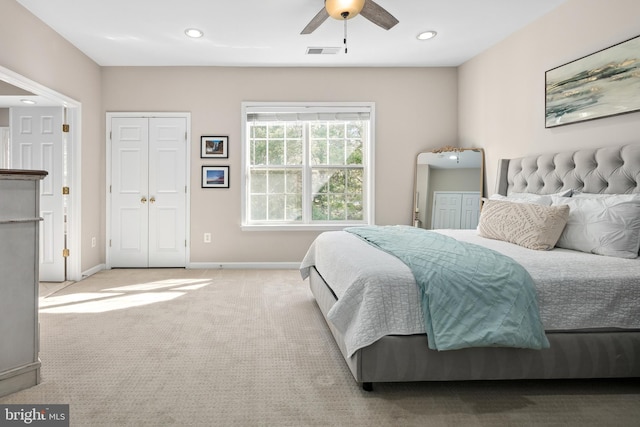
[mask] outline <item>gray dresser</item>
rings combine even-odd
[[[39,384],[40,378],[38,304],[39,236],[40,218],[39,210],[40,182],[48,173],[44,171],[20,170],[10,170],[0,169],[0,397]]]

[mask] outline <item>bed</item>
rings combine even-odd
[[[480,236],[478,230],[437,230],[438,234],[485,247],[504,254],[516,261],[531,275],[537,295],[540,318],[549,346],[541,349],[492,346],[475,346],[443,351],[429,347],[414,274],[401,260],[345,231],[324,232],[314,240],[300,267],[302,277],[309,280],[309,286],[354,379],[368,392],[378,382],[640,377],[640,260],[637,256],[640,224],[640,143],[622,146],[538,155],[500,161],[496,194],[490,199],[513,206],[523,201],[514,198],[546,199],[541,205],[569,205],[567,224],[573,223],[571,230],[580,234],[585,230],[574,217],[583,204],[624,199],[626,220],[622,226],[624,236],[630,237],[635,253],[594,254],[572,246],[568,225],[564,227],[558,245],[564,240],[564,248],[555,247],[551,250],[534,250],[508,241]],[[527,200],[527,208],[534,204]]]

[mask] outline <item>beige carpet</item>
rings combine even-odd
[[[375,384],[374,393],[363,392],[354,382],[313,299],[306,282],[302,281],[297,271],[156,269],[103,271],[83,281],[65,287],[41,300],[41,334],[42,384],[1,399],[0,403],[70,403],[71,426],[452,426],[640,426],[640,383],[636,380]]]

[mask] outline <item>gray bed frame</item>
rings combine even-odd
[[[428,348],[426,335],[389,335],[347,357],[343,336],[331,323],[326,321],[355,380],[367,391],[372,391],[373,383],[382,382],[539,379],[556,379],[640,377],[640,330],[619,330],[548,331],[547,336],[551,345],[549,349],[535,350],[493,347],[485,348],[471,348],[439,352]],[[612,194],[640,192],[640,143],[623,146],[591,149],[502,160],[499,165],[497,192],[504,195],[514,192],[526,192],[540,194],[551,194],[572,188],[587,193],[601,193]],[[337,300],[332,291],[318,271],[312,268],[309,281],[311,290],[325,319],[329,310]]]

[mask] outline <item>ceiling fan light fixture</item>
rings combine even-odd
[[[425,31],[418,34],[417,37],[418,40],[428,40],[434,38],[437,34],[437,32],[432,30],[428,31]]]
[[[21,102],[25,104],[32,105],[34,105],[38,103],[34,100],[30,99],[20,99]]]
[[[199,38],[203,37],[204,34],[203,31],[195,28],[189,28],[185,30],[185,33],[188,37],[193,38]]]
[[[328,14],[333,18],[339,20],[350,19],[354,17],[359,14],[362,10],[365,4],[365,0],[325,0],[325,7]]]

